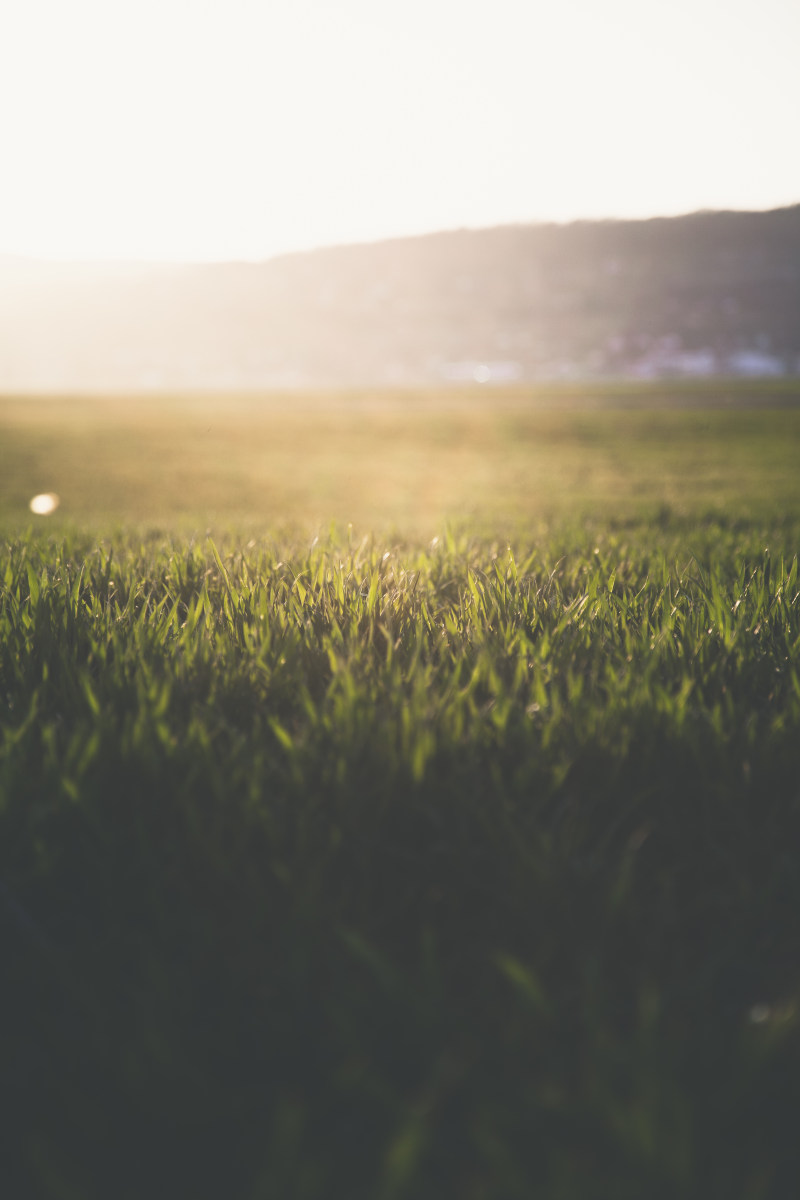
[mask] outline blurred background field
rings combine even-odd
[[[242,532],[284,529],[306,534],[352,523],[356,531],[430,537],[447,522],[478,534],[510,536],[542,524],[582,518],[693,518],[704,513],[768,519],[800,509],[800,381],[660,383],[344,392],[294,392],[248,395],[0,397],[0,529],[10,535],[47,522],[49,529],[78,525],[109,533],[123,526],[185,532],[235,528]],[[33,517],[27,505],[39,492],[57,492],[62,502],[54,517]]]

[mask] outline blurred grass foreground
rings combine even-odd
[[[785,1199],[798,1188],[800,1089],[800,404],[793,384],[239,398],[0,399],[0,935],[3,969],[0,1069],[6,1101],[1,1176],[10,1197],[140,1200],[141,1196],[287,1200]]]

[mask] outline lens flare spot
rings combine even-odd
[[[29,506],[31,512],[37,515],[48,515],[54,512],[59,505],[60,499],[58,495],[54,493],[44,493],[35,495],[30,501]]]

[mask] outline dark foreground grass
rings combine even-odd
[[[558,526],[538,546],[447,538],[437,544],[225,542],[11,539],[0,568],[0,927],[3,949],[2,1071],[10,1196],[98,1198],[185,1197],[464,1200],[519,1198],[792,1197],[800,1177],[800,585],[797,574],[800,521],[678,521],[664,513],[661,525]]]

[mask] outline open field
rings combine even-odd
[[[62,497],[62,521],[109,529],[137,523],[167,531],[217,529],[316,531],[352,523],[360,533],[397,532],[430,539],[449,521],[498,537],[529,536],[532,524],[578,516],[623,516],[669,508],[692,519],[698,511],[740,512],[750,517],[800,503],[800,474],[795,467],[800,436],[800,383],[630,385],[426,393],[293,394],[259,397],[0,399],[0,528],[26,528],[30,495],[53,490]]]
[[[232,400],[0,401],[0,919],[4,972],[0,1072],[7,1097],[11,1196],[91,1199],[189,1196],[243,1200],[463,1200],[793,1196],[800,1170],[796,1125],[800,1082],[800,406],[792,387],[683,388],[612,391]],[[26,501],[44,489],[63,496],[55,518],[34,519]]]

